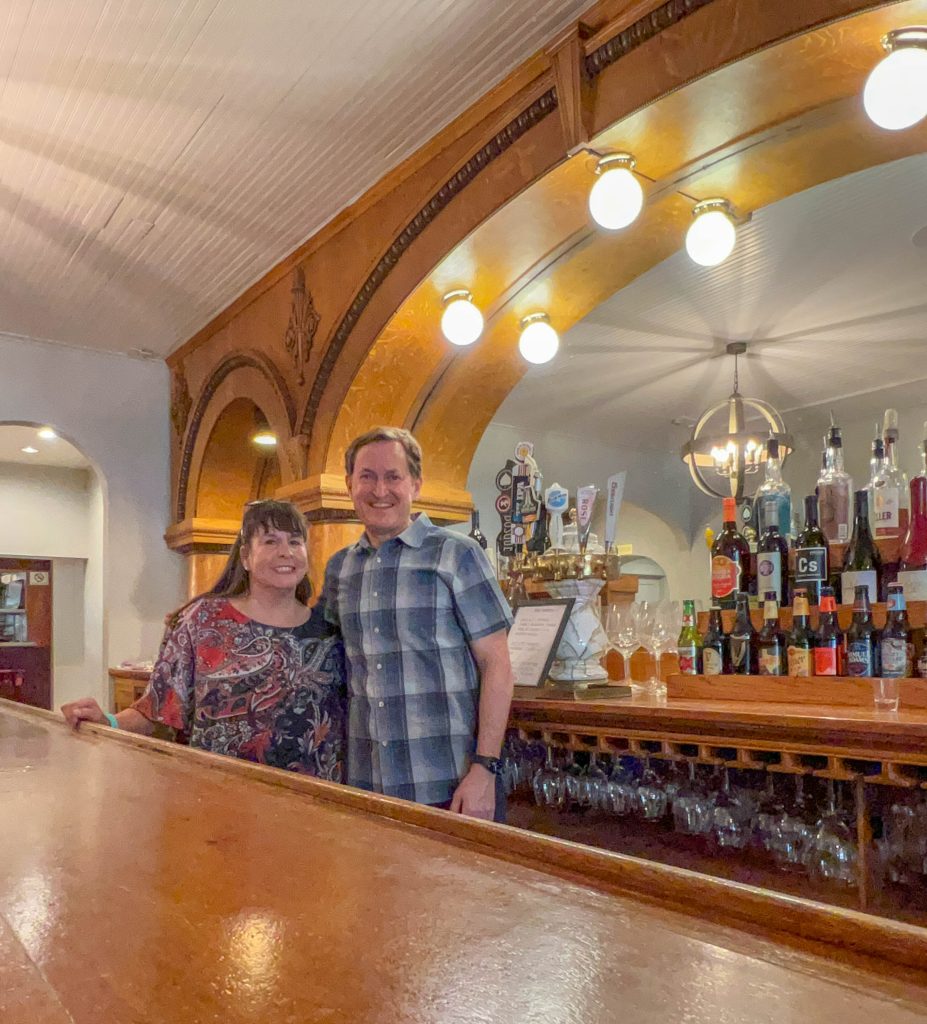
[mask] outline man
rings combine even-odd
[[[342,631],[349,668],[348,782],[356,786],[482,818],[504,820],[504,800],[498,763],[514,687],[506,639],[512,616],[482,548],[467,536],[433,525],[425,514],[411,515],[422,485],[422,450],[413,435],[399,428],[379,427],[355,439],[345,453],[346,483],[365,532],[357,543],[336,553],[328,563],[322,599],[325,617]]]

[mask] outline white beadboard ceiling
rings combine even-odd
[[[830,182],[758,211],[751,222],[740,229],[734,254],[718,268],[700,268],[681,250],[613,296],[563,336],[559,355],[549,365],[532,367],[498,410],[496,420],[539,432],[552,428],[602,441],[677,452],[691,432],[691,424],[709,404],[724,399],[732,389],[733,359],[724,352],[727,341],[746,340],[749,348],[740,359],[740,392],[773,403],[794,433],[819,437],[833,408],[839,418],[880,417],[885,406],[923,406],[927,419],[927,155],[919,155]]]
[[[180,344],[245,289],[589,7],[588,0],[263,0],[6,0],[0,6],[0,332],[116,351],[149,350],[162,356]]]

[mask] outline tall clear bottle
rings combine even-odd
[[[758,538],[762,538],[765,531],[774,523],[782,537],[788,538],[791,527],[791,489],[782,477],[779,442],[774,438],[767,440],[767,456],[765,464],[765,479],[757,489],[754,501],[754,507],[756,511],[756,526]]]
[[[870,523],[875,524],[877,520],[877,508],[876,493],[886,485],[884,443],[880,434],[873,439],[871,447],[870,470],[869,481],[865,487],[868,497]]]
[[[908,478],[898,463],[897,452],[899,437],[897,410],[886,408],[883,421],[883,437],[885,453],[885,486],[883,490],[884,497],[881,508],[877,505],[877,518],[875,524],[875,537],[903,538],[907,529],[909,515]]]
[[[846,543],[850,538],[851,502],[853,487],[852,480],[844,467],[841,429],[833,423],[825,440],[824,467],[817,483],[821,528],[829,543]]]

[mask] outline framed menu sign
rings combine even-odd
[[[537,687],[545,682],[574,603],[574,598],[540,599],[517,604],[514,610],[514,623],[508,634],[508,643],[515,685]]]

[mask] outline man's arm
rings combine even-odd
[[[476,752],[481,755],[499,758],[505,735],[513,693],[513,678],[505,628],[478,639],[471,641],[469,646],[477,665],[481,682],[479,704],[478,730]],[[495,778],[484,766],[473,764],[455,792],[451,804],[451,810],[465,815],[492,820],[495,812]]]

